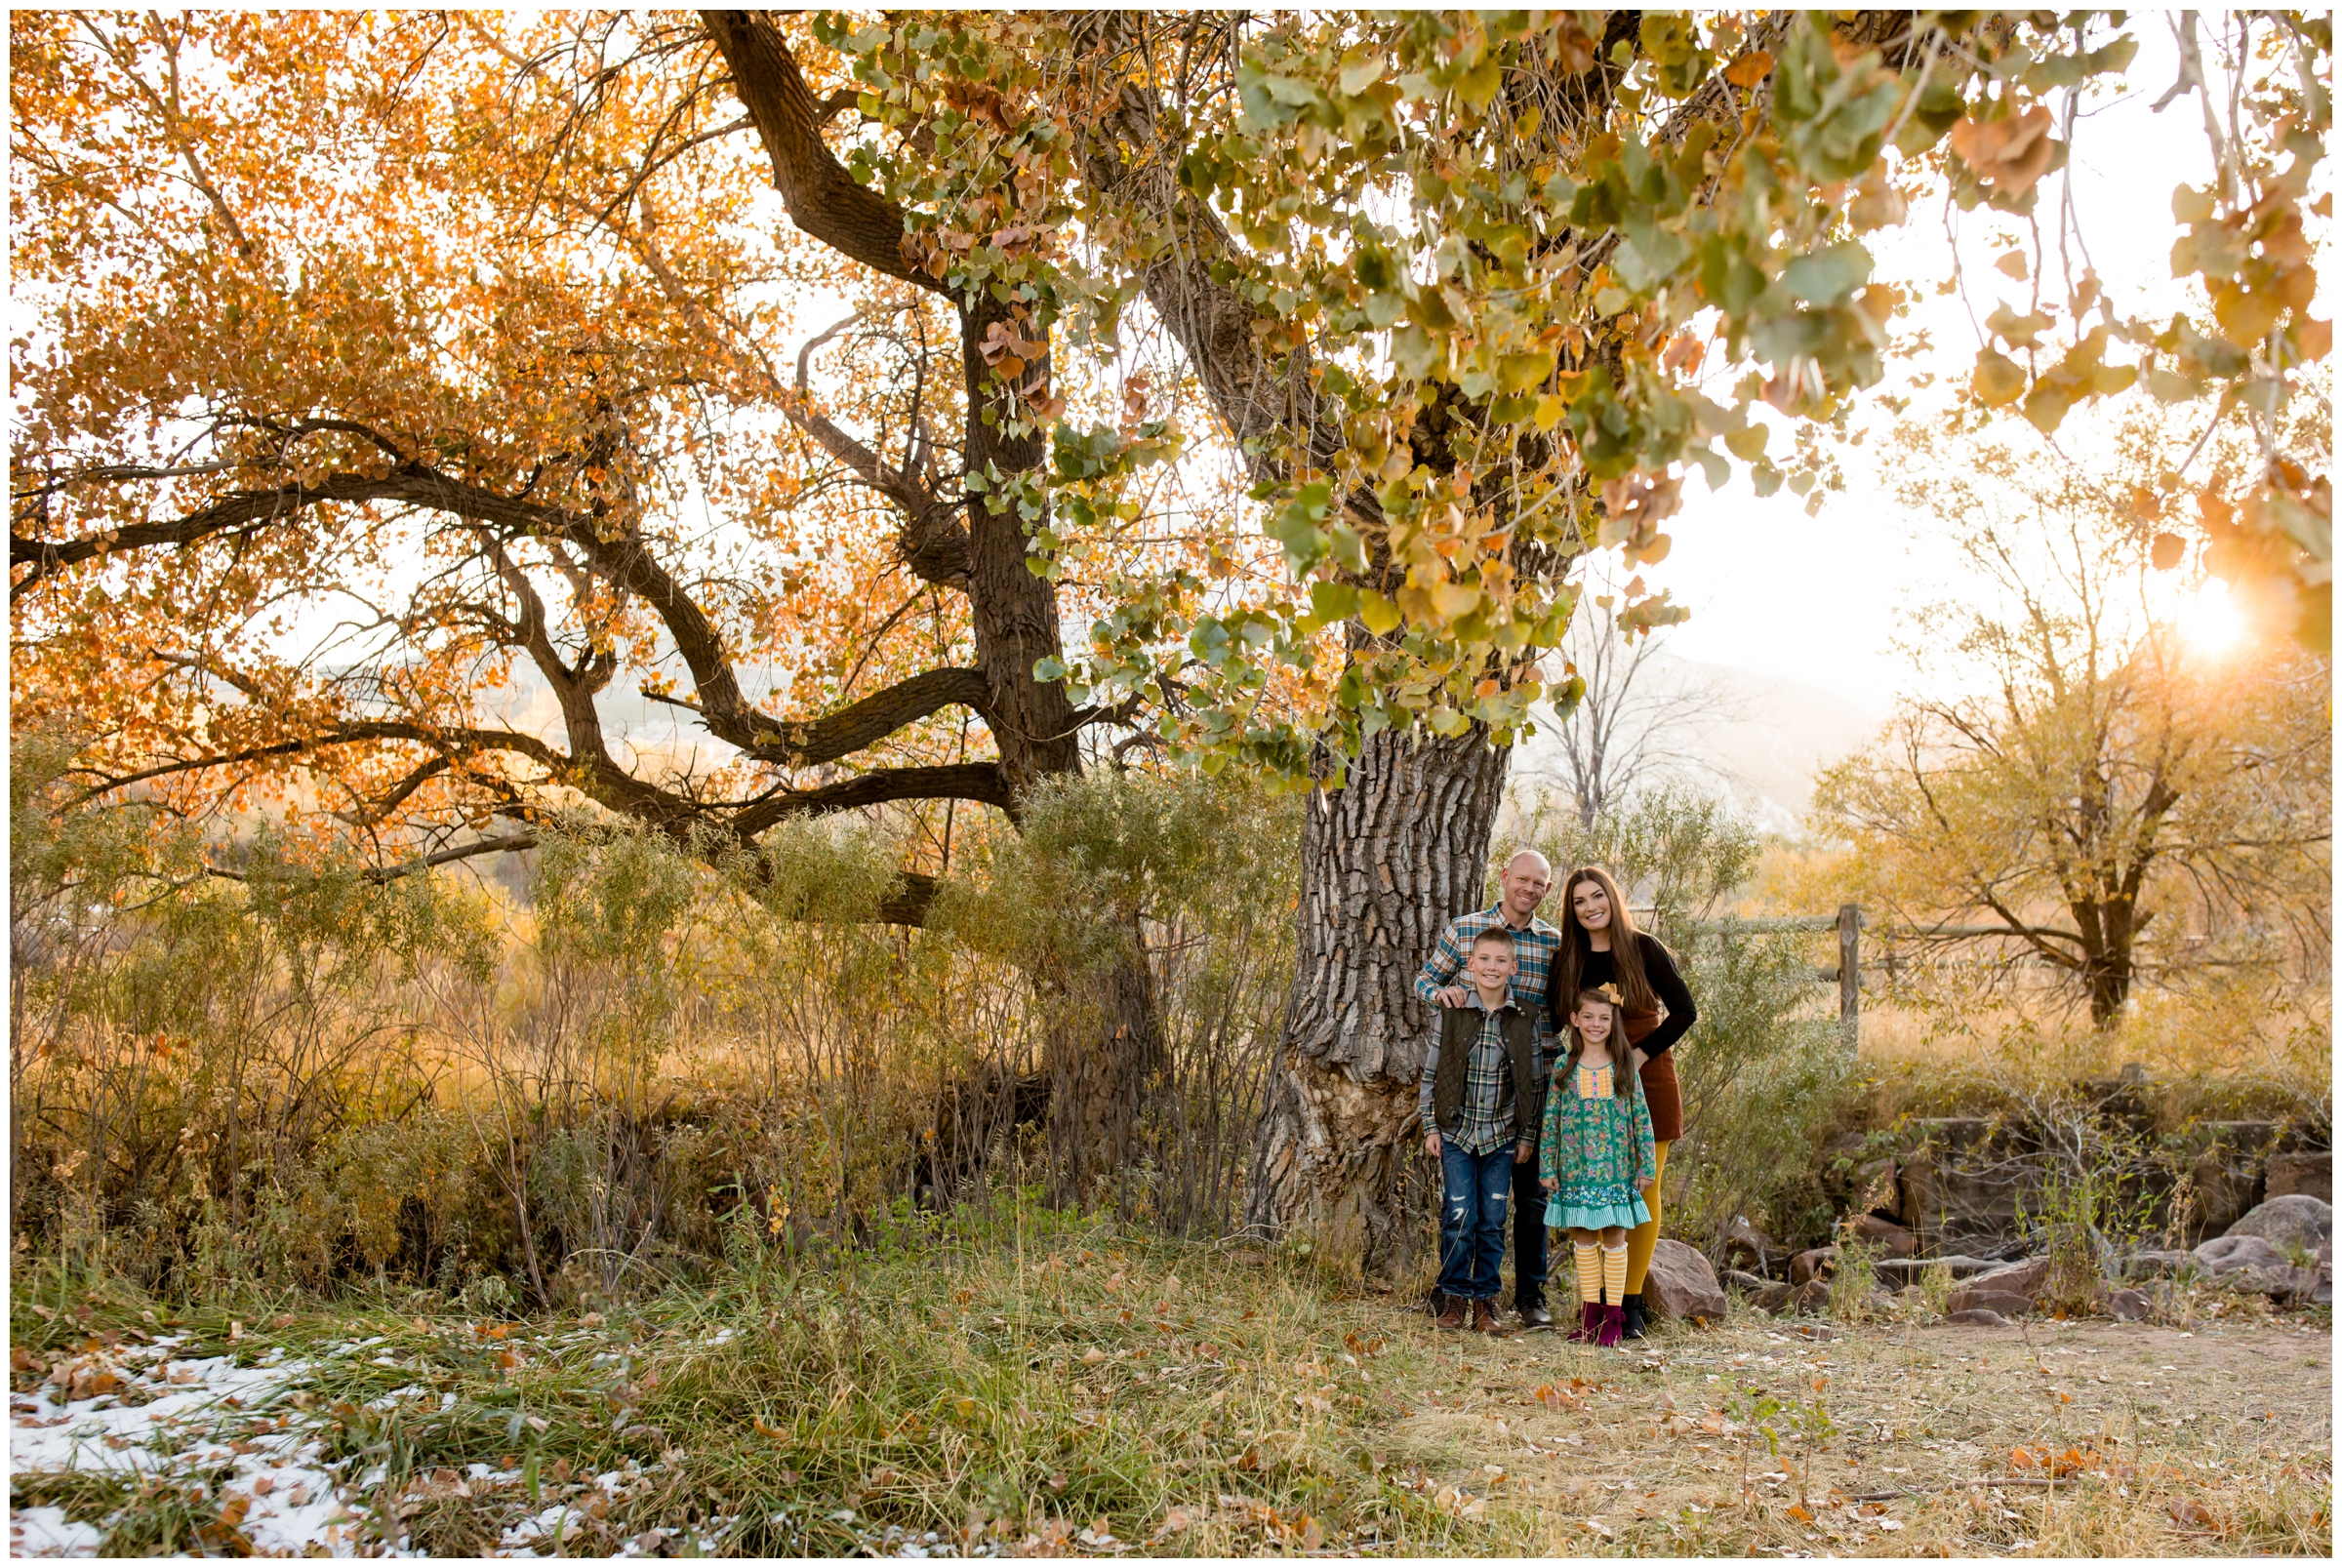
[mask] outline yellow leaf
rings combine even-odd
[[[1481,594],[1477,588],[1464,583],[1441,583],[1431,589],[1432,602],[1441,618],[1452,622],[1471,614],[1480,604]]]
[[[1999,408],[2013,402],[2025,391],[2028,378],[2023,368],[2005,356],[1988,347],[1979,354],[1972,384],[1975,395],[1985,406]]]

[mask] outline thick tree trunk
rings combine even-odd
[[[2080,977],[2087,995],[2093,1027],[2108,1028],[2120,1019],[2134,978],[2133,946],[2136,923],[2133,909],[2126,900],[2077,901],[2070,905],[2085,944]]]
[[[1037,662],[1064,654],[1055,585],[1028,568],[1030,525],[1013,503],[996,513],[979,495],[969,502],[971,612],[979,666],[989,689],[1000,764],[1013,798],[1020,798],[1042,780],[1080,773],[1079,722],[1061,683],[1043,683],[1033,676]],[[1161,1042],[1151,977],[1134,916],[1127,948],[1093,995],[1054,997],[1062,1009],[1046,1038],[1052,1201],[1069,1205],[1088,1202],[1102,1177],[1122,1171],[1131,1151],[1141,1093],[1150,1074],[1160,1069]],[[969,470],[1016,475],[1040,466],[1045,441],[1036,430],[1013,435],[1002,428],[1012,410],[979,348],[991,325],[1011,318],[989,296],[978,295],[962,304],[962,354],[971,415],[967,422]],[[1045,358],[1034,374],[1047,375]]]
[[[1429,1226],[1436,1185],[1412,1121],[1431,1015],[1413,991],[1413,980],[1446,920],[1480,905],[1491,831],[1510,760],[1476,726],[1459,739],[1376,737],[1366,744],[1345,789],[1314,796],[1305,824],[1297,971],[1283,1041],[1273,1064],[1253,1160],[1246,1220],[1263,1233],[1307,1238],[1316,1253],[1379,1281],[1396,1277],[1433,1242]]]
[[[1128,1174],[1138,1149],[1141,1114],[1151,1087],[1159,1082],[1167,1060],[1151,969],[1134,917],[1129,923],[1129,945],[1106,971],[1078,982],[1071,992],[1052,998],[1061,1009],[1049,1034],[1051,1201],[1061,1206],[1083,1205],[1100,1196],[1101,1185],[1110,1180],[1118,1207],[1129,1208]]]

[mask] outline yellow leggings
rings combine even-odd
[[[1625,1290],[1628,1295],[1639,1295],[1642,1291],[1660,1231],[1662,1213],[1661,1194],[1670,1141],[1657,1141],[1655,1145],[1655,1176],[1650,1187],[1643,1195],[1651,1217],[1650,1221],[1630,1230],[1627,1237],[1628,1259]]]

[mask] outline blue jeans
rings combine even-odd
[[[1493,1301],[1498,1294],[1505,1244],[1507,1212],[1514,1184],[1514,1145],[1508,1141],[1486,1154],[1468,1153],[1443,1137],[1442,1144],[1443,1190],[1441,1204],[1441,1269],[1436,1289],[1445,1294],[1470,1300]]]

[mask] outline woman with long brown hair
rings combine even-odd
[[[1561,888],[1563,937],[1550,969],[1548,1003],[1551,1018],[1570,1018],[1581,994],[1604,985],[1614,986],[1621,1000],[1625,1034],[1648,1107],[1654,1140],[1656,1178],[1643,1195],[1651,1218],[1629,1232],[1624,1317],[1625,1339],[1640,1338],[1644,1331],[1643,1288],[1660,1228],[1665,1161],[1670,1143],[1682,1134],[1681,1097],[1671,1050],[1697,1020],[1696,1006],[1669,949],[1649,934],[1636,931],[1629,907],[1615,881],[1599,867],[1587,866],[1571,871]]]

